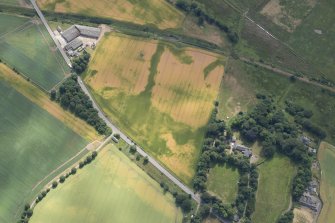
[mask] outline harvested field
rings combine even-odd
[[[335,220],[335,211],[334,213],[335,207],[335,171],[334,167],[335,157],[335,146],[332,145],[325,142],[321,142],[318,153],[318,159],[320,163],[321,167],[321,185],[320,189],[321,197],[323,203],[323,207],[319,216],[318,221],[319,223],[334,222]]]
[[[60,54],[51,38],[42,24],[40,24],[39,20],[30,20],[30,18],[20,17],[12,15],[0,14],[0,59],[6,62],[10,67],[14,68],[19,72],[39,85],[44,89],[49,90],[58,83],[65,78],[65,76],[69,74],[69,68]]]
[[[285,210],[289,207],[291,196],[291,188],[292,180],[294,176],[295,168],[293,164],[287,157],[275,156],[274,158],[264,163],[259,166],[259,179],[258,188],[256,196],[256,200],[255,211],[252,216],[252,222],[272,223],[276,222],[279,217],[282,213]]]
[[[302,208],[294,208],[294,216],[293,223],[313,223],[313,214],[311,210],[306,208],[300,207]]]
[[[152,24],[162,29],[179,27],[181,25],[184,15],[170,4],[163,0],[101,0],[97,1],[89,0],[66,0],[62,1],[52,0],[38,0],[38,4],[42,9],[52,11],[58,12],[73,13],[97,17],[111,18],[119,20],[141,24]]]
[[[73,176],[66,181],[63,185],[59,185],[56,190],[52,190],[42,202],[36,206],[33,217],[30,222],[35,223],[47,223],[69,222],[73,223],[106,222],[114,222],[131,223],[135,222],[158,223],[182,222],[182,212],[175,206],[173,197],[168,194],[164,195],[160,186],[113,145],[109,144],[99,154],[96,160]],[[81,193],[77,193],[79,187]]]
[[[59,120],[21,94],[6,81],[3,74],[6,71],[1,64],[0,75],[0,93],[2,97],[0,99],[0,138],[1,142],[0,149],[0,174],[1,178],[0,191],[1,196],[0,203],[0,222],[18,222],[24,204],[31,201],[39,191],[43,185],[38,184],[47,175],[84,148],[88,142],[70,128],[65,125]],[[29,92],[32,89],[25,89]]]
[[[177,49],[173,46],[155,41],[148,41],[127,36],[110,34],[103,40],[94,53],[88,70],[83,78],[92,91],[97,101],[110,118],[120,126],[131,137],[185,181],[189,183],[194,173],[194,166],[200,150],[204,133],[204,128],[208,119],[216,97],[224,70],[223,66],[225,59],[201,50],[190,48]]]

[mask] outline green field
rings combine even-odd
[[[279,156],[276,156],[272,159],[262,164],[258,168],[259,176],[258,191],[257,189],[255,211],[252,216],[252,222],[272,223],[276,222],[278,218],[289,206],[290,201],[291,197],[291,185],[295,170],[295,168],[288,158]]]
[[[318,219],[318,223],[335,222],[335,211],[334,213],[335,205],[335,171],[334,167],[335,157],[335,147],[332,145],[325,142],[322,142],[319,148],[318,157],[321,167],[321,186],[320,190],[321,194],[321,198],[323,203],[323,207],[320,215]]]
[[[69,73],[69,68],[60,54],[51,38],[42,24],[41,25],[38,19],[33,21],[28,18],[15,16],[14,15],[0,14],[0,59],[6,62],[11,67],[17,70],[45,89],[49,90],[63,79],[64,79],[65,75]]]
[[[224,203],[228,203],[230,204],[234,202],[236,198],[238,190],[239,174],[237,169],[233,169],[232,167],[228,167],[227,165],[223,166],[218,166],[218,165],[213,168],[210,171],[207,182],[208,182],[207,188],[208,190],[216,195],[221,198]]]
[[[0,222],[15,222],[21,213],[23,204],[30,201],[42,187],[38,187],[33,190],[34,186],[48,174],[83,148],[87,143],[85,140],[68,128],[58,120],[7,85],[6,82],[0,81],[0,93],[2,97],[0,99],[0,139],[1,143],[0,148],[0,174],[1,178],[0,185]]]
[[[172,196],[168,194],[164,195],[160,186],[113,145],[108,145],[99,154],[96,160],[92,163],[67,180],[63,185],[59,185],[57,189],[51,191],[43,201],[35,207],[33,216],[30,222],[35,223],[53,223],[66,222],[77,223],[102,222],[131,223],[135,222],[156,223],[161,223],[182,222],[182,215],[181,210],[175,207],[174,200]]]
[[[219,97],[221,118],[231,117],[239,112],[240,110],[245,111],[256,103],[255,94],[260,93],[273,94],[278,101],[278,104],[283,105],[285,100],[290,100],[304,107],[313,111],[312,122],[321,127],[327,132],[327,140],[333,144],[335,144],[335,118],[333,114],[334,110],[335,95],[332,94],[317,87],[296,81],[297,82],[292,82],[286,77],[281,76],[277,74],[261,68],[250,65],[231,59],[228,64],[221,88]]]
[[[291,35],[288,43],[301,55],[305,58],[319,71],[317,76],[323,76],[335,82],[335,77],[334,73],[335,67],[334,59],[335,49],[335,44],[334,40],[335,36],[335,28],[334,24],[335,16],[334,10],[335,6],[335,1],[331,0],[320,0],[313,9],[310,13],[297,28],[293,34]],[[322,34],[318,34],[313,31],[316,29],[322,31]]]

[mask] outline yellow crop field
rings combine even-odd
[[[45,10],[49,10],[66,13],[74,13],[98,17],[110,18],[140,24],[152,24],[162,29],[179,27],[184,19],[184,15],[171,5],[164,0],[100,0],[96,1],[92,0],[65,0],[61,1],[55,0],[38,0],[38,3],[41,8]]]
[[[206,125],[213,107],[213,103],[216,98],[224,72],[225,58],[199,49],[191,48],[177,48],[164,42],[150,41],[118,34],[109,34],[98,46],[94,52],[88,70],[84,76],[85,81],[100,105],[113,122],[120,126],[126,133],[186,182],[190,183],[194,173],[194,167],[200,151]]]

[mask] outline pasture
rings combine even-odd
[[[45,110],[34,103],[14,89],[1,74],[0,83],[0,93],[2,96],[0,99],[0,138],[1,142],[0,149],[0,175],[1,177],[0,190],[1,197],[0,202],[0,222],[16,222],[20,216],[24,203],[29,202],[35,197],[43,185],[38,184],[43,178],[67,160],[85,147],[88,142]],[[2,64],[0,72],[2,75],[3,69]]]
[[[65,183],[58,186],[57,189],[51,191],[43,201],[35,207],[33,216],[30,222],[35,223],[45,223],[72,222],[70,223],[83,222],[87,223],[94,222],[114,222],[131,223],[136,222],[159,223],[182,222],[182,214],[180,209],[175,206],[173,197],[169,194],[164,195],[160,185],[151,178],[126,156],[113,145],[109,144],[100,152],[96,160],[81,170],[75,175],[69,178]]]
[[[278,105],[283,105],[285,100],[289,100],[312,111],[313,115],[311,121],[324,129],[327,133],[326,140],[335,145],[335,128],[334,107],[335,95],[329,92],[320,89],[320,88],[296,81],[297,82],[292,82],[288,78],[264,69],[231,59],[227,65],[225,70],[225,74],[223,82],[221,86],[219,97],[220,107],[220,118],[224,118],[227,122],[227,116],[231,117],[241,111],[245,111],[253,106],[257,101],[255,98],[256,93],[272,94],[277,99]]]
[[[0,14],[0,59],[6,62],[11,67],[15,69],[48,91],[67,76],[70,71],[64,60],[61,56],[54,43],[44,27],[39,20],[15,16],[14,15]]]
[[[230,204],[234,202],[236,198],[238,190],[239,174],[237,169],[233,169],[232,167],[228,167],[227,165],[223,166],[218,166],[218,165],[213,168],[210,171],[207,182],[208,182],[207,189],[214,194],[222,199],[223,202],[226,203]]]
[[[157,158],[176,174],[186,183],[190,183],[193,175],[196,161],[201,147],[205,129],[204,128],[209,118],[219,87],[224,71],[224,58],[204,51],[192,48],[182,48],[178,49],[166,43],[144,40],[122,35],[110,35],[101,42],[92,56],[88,71],[84,76],[84,80],[92,91],[98,103],[112,120],[147,151]]]
[[[147,24],[156,26],[161,29],[176,28],[180,26],[184,18],[184,15],[170,4],[163,0],[102,0],[98,1],[88,0],[66,0],[62,1],[52,0],[38,0],[38,4],[42,9],[51,11],[67,13],[73,13],[96,17],[110,18],[140,24]]]
[[[280,215],[289,207],[291,196],[291,185],[295,170],[294,166],[288,158],[280,156],[275,156],[274,158],[262,164],[258,167],[259,176],[258,191],[257,189],[255,211],[252,216],[252,221],[254,222],[271,223],[276,222]]]
[[[294,216],[293,223],[313,223],[313,219],[314,219],[313,213],[310,209],[302,207],[298,207],[300,208],[294,208],[293,213],[294,211]]]
[[[318,221],[319,223],[330,222],[334,222],[335,220],[335,176],[334,161],[335,163],[335,147],[332,145],[325,142],[322,142],[319,148],[318,155],[318,159],[320,163],[321,167],[321,185],[320,189],[321,197],[323,203],[323,207],[320,214]]]

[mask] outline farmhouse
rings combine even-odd
[[[234,143],[233,146],[233,150],[234,150],[241,152],[245,157],[250,157],[252,156],[252,152],[251,151],[248,147]]]

